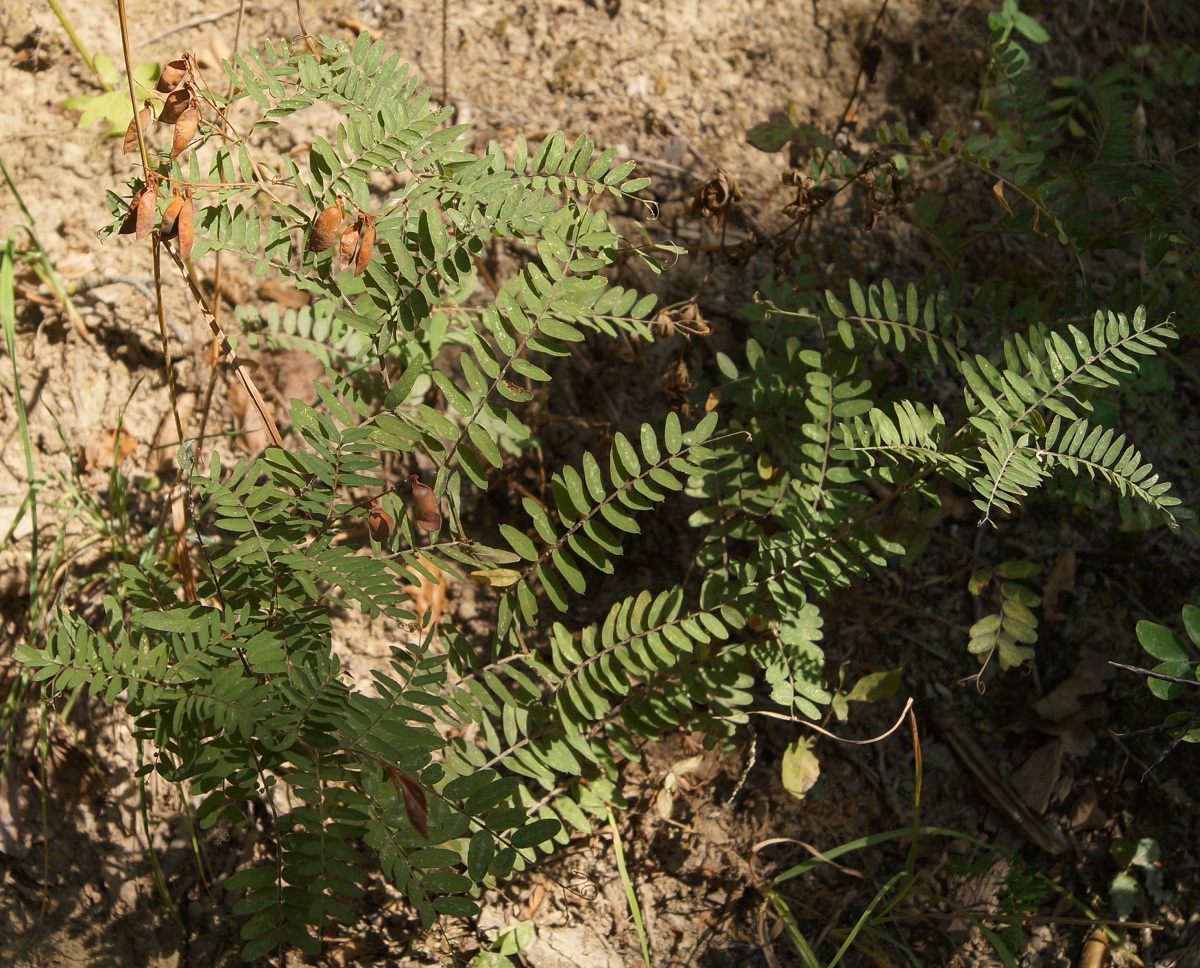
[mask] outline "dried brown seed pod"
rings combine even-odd
[[[321,252],[331,247],[334,243],[338,236],[338,230],[344,216],[344,204],[342,196],[338,196],[337,203],[324,209],[314,220],[307,247],[308,251]]]
[[[151,116],[150,102],[147,98],[143,107],[130,122],[125,135],[123,146],[123,153],[128,154],[137,152],[139,143],[138,133],[139,127],[144,135]]]
[[[376,234],[373,217],[364,213],[360,218],[361,228],[361,238],[355,260],[354,276],[359,276],[365,269],[370,260],[372,253]]]
[[[171,92],[166,98],[158,119],[161,123],[176,124],[191,105],[192,97],[190,90],[183,88]]]
[[[172,199],[165,210],[160,225],[160,236],[164,239],[170,239],[177,236],[179,214],[185,201],[178,189],[174,189]]]
[[[356,222],[343,232],[339,241],[338,251],[333,271],[337,273],[347,268],[354,260],[359,244],[360,236],[359,227],[360,223]]]
[[[394,521],[390,514],[377,507],[371,507],[368,516],[368,527],[372,536],[376,541],[383,542],[390,537],[394,529]]]
[[[184,111],[176,123],[173,134],[170,158],[173,159],[187,147],[195,133],[199,123],[199,113],[195,105],[189,105]]]
[[[135,222],[135,239],[140,241],[148,237],[153,229],[157,200],[157,185],[152,182],[140,192],[137,200]]]
[[[164,65],[156,86],[156,90],[165,94],[171,92],[182,83],[187,73],[187,67],[185,59],[175,59]]]
[[[190,189],[186,194],[178,219],[178,241],[179,255],[184,259],[189,259],[192,248],[194,232],[193,217],[193,207],[192,194]]]
[[[126,235],[135,233],[137,226],[137,215],[143,195],[147,193],[147,189],[144,185],[142,188],[138,189],[130,199],[129,210],[119,230],[119,234]]]
[[[442,516],[439,511],[436,497],[432,488],[425,484],[414,474],[409,478],[416,514],[416,524],[423,530],[429,533],[438,531],[442,524]]]

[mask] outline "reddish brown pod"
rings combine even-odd
[[[143,240],[152,232],[157,198],[157,182],[153,180],[141,188],[131,198],[129,211],[119,230],[119,234],[133,234],[138,241]]]
[[[199,121],[199,113],[195,105],[190,105],[184,111],[175,125],[173,134],[170,158],[173,159],[186,148],[195,134]]]
[[[441,528],[442,520],[436,497],[432,488],[422,482],[418,476],[414,474],[409,478],[416,515],[416,525],[428,533],[436,532]]]
[[[161,93],[167,94],[175,90],[184,80],[187,75],[187,64],[185,59],[181,58],[169,62],[164,65],[156,84],[156,90]]]
[[[166,98],[158,118],[161,123],[176,124],[184,114],[192,105],[192,96],[190,90],[184,88],[171,92]]]
[[[145,135],[151,116],[151,101],[147,98],[143,107],[130,122],[125,135],[123,145],[123,153],[128,154],[137,152],[139,148],[139,129]]]
[[[376,234],[373,217],[363,212],[358,222],[361,226],[360,233],[360,240],[355,260],[354,276],[359,276],[364,271],[370,260],[373,250]]]
[[[340,237],[338,250],[334,268],[335,273],[340,272],[349,267],[354,261],[360,240],[359,223],[356,222],[344,231]]]
[[[344,199],[339,194],[336,204],[328,207],[318,214],[314,221],[307,245],[308,251],[321,252],[330,248],[338,238],[340,226],[344,216]]]
[[[190,190],[182,196],[178,189],[173,189],[174,196],[164,212],[160,228],[160,235],[163,240],[175,240],[180,257],[187,259],[190,255],[194,235],[192,195]]]
[[[184,259],[190,258],[194,238],[193,207],[192,193],[188,189],[180,210],[177,230],[179,255]]]
[[[390,537],[394,530],[394,521],[390,514],[380,508],[372,500],[368,515],[368,528],[373,538],[380,543],[384,542]]]
[[[423,837],[428,837],[428,809],[427,802],[423,789],[419,783],[390,765],[385,764],[385,769],[402,798],[408,819],[417,832]]]
[[[184,203],[184,198],[176,187],[173,191],[173,197],[164,212],[160,226],[160,235],[165,241],[177,237],[178,221],[180,212]]]

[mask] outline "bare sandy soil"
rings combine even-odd
[[[1103,915],[1116,838],[1154,837],[1164,849],[1162,892],[1149,891],[1135,916],[1164,930],[1119,931],[1115,964],[1175,965],[1197,933],[1197,776],[1182,755],[1145,783],[1140,778],[1155,746],[1122,743],[1109,733],[1154,722],[1142,684],[1117,677],[1103,660],[1140,661],[1131,630],[1140,617],[1170,622],[1197,572],[1195,550],[1079,533],[1069,516],[1036,512],[977,543],[969,513],[919,565],[830,606],[832,663],[906,667],[906,689],[923,698],[924,818],[1015,850]],[[692,245],[695,252],[655,285],[666,303],[697,293],[719,341],[758,281],[754,269],[735,275],[710,251],[720,240],[685,204],[696,185],[722,168],[741,186],[745,219],[777,220],[786,156],[754,150],[745,133],[775,111],[832,130],[847,107],[877,4],[836,0],[549,0],[460,0],[439,4],[359,2],[307,4],[308,29],[350,38],[362,27],[388,42],[475,128],[474,141],[536,139],[558,128],[618,147],[653,178],[663,214],[651,231]],[[98,92],[93,78],[48,7],[13,3],[0,9],[0,154],[30,215],[38,242],[71,292],[80,317],[73,322],[32,274],[18,279],[18,368],[47,505],[59,502],[68,545],[87,536],[66,484],[85,449],[123,421],[135,443],[126,471],[146,489],[131,501],[141,527],[163,508],[150,446],[167,407],[148,247],[95,234],[108,220],[103,191],[122,191],[133,165],[100,125],[81,130],[63,99]],[[119,712],[96,705],[53,727],[46,758],[35,735],[20,735],[0,782],[0,965],[154,967],[237,964],[237,930],[218,880],[253,851],[253,837],[210,832],[196,852],[178,791],[133,779],[140,755]],[[914,777],[910,741],[903,731],[876,748],[821,744],[822,779],[803,803],[782,790],[778,762],[796,727],[764,720],[736,754],[715,754],[688,736],[663,744],[624,776],[631,809],[620,826],[656,966],[775,966],[800,964],[761,888],[769,875],[847,840],[910,823]],[[490,897],[480,922],[426,935],[395,893],[375,884],[360,924],[329,941],[327,963],[345,965],[453,964],[496,928],[529,918],[538,934],[522,957],[530,968],[637,966],[642,959],[606,831],[598,833]],[[970,121],[981,65],[970,39],[982,35],[987,6],[968,0],[892,0],[887,12],[878,72],[859,105],[854,136],[869,138],[877,120],[901,118],[934,129]],[[957,684],[972,671],[963,632],[974,620],[964,586],[972,547],[1019,557],[1035,535],[1075,563],[1060,619],[1049,623],[1036,676],[998,680],[984,697]],[[132,0],[129,11],[135,62],[163,63],[190,49],[211,66],[236,47],[237,8],[203,9],[174,0]],[[904,864],[896,845],[805,881],[785,898],[813,936],[868,903],[874,888]],[[1079,966],[1087,931],[1071,903],[1049,901],[1018,929],[1023,966]],[[897,927],[923,964],[991,965],[980,937],[949,916],[909,912]],[[1051,858],[963,764],[962,736],[984,748],[1003,784],[1075,846]],[[164,294],[181,389],[200,391],[207,379],[207,328],[177,284]],[[0,368],[0,534],[7,530],[26,487],[8,359]],[[930,887],[969,905],[988,902],[1002,871],[965,873],[955,847],[930,841],[922,867]],[[25,619],[19,596],[28,547],[21,532],[0,555],[0,677]],[[87,50],[121,60],[113,7],[70,0],[63,8]],[[1061,37],[1085,45],[1103,11],[1136,24],[1136,11],[1083,1],[1040,13]],[[272,0],[247,6],[239,43],[299,34],[294,6]],[[626,374],[604,403],[631,419],[660,391],[659,372]],[[348,662],[386,655],[388,630],[366,624],[338,628]],[[868,250],[848,216],[843,236],[821,251],[844,272]],[[843,729],[857,737],[882,732],[899,711],[895,705],[858,712]],[[450,589],[450,607],[465,624],[487,616],[475,590]],[[261,302],[270,296],[228,265],[225,285],[236,300]],[[904,263],[903,227],[870,245],[891,268]],[[0,235],[28,224],[11,191],[0,190]],[[76,579],[105,564],[97,551],[80,548],[60,579]],[[676,356],[704,366],[703,352],[678,340],[654,364],[665,368]],[[1188,7],[1163,4],[1162,18],[1180,30],[1196,28]],[[103,467],[80,476],[98,506],[105,506]],[[158,852],[174,915],[156,889],[148,850]],[[237,426],[222,387],[215,419],[220,430]],[[630,567],[630,583],[654,572],[651,548]],[[585,382],[576,392],[580,409],[602,405]]]

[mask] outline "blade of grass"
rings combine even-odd
[[[785,930],[800,956],[802,960],[804,968],[822,968],[811,946],[801,931],[794,914],[785,900],[774,889],[763,887],[762,893],[772,906],[782,922]]]
[[[26,478],[30,493],[28,504],[32,530],[31,553],[29,578],[30,602],[33,608],[33,591],[36,587],[38,578],[37,564],[38,544],[37,502],[33,494],[34,476],[33,450],[28,424],[28,419],[21,390],[20,374],[15,342],[15,263],[16,257],[14,237],[10,235],[0,256],[0,328],[3,332],[5,345],[13,370],[15,404],[18,429],[25,461]]]
[[[62,306],[73,326],[88,343],[93,343],[92,338],[67,289],[58,275],[40,243],[36,233],[36,224],[1,156],[0,159],[0,171],[14,198],[27,224],[25,231],[29,238],[31,248],[23,253],[24,259],[54,294]],[[14,247],[13,251],[15,260],[15,228],[9,241]],[[10,288],[10,297],[15,291],[15,278]]]
[[[620,878],[624,888],[630,912],[639,940],[644,965],[648,968],[652,966],[648,941],[643,922],[639,903],[627,867],[620,836],[612,809],[608,808],[607,816],[613,837],[614,856]]]

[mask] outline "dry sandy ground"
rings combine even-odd
[[[686,193],[719,167],[743,185],[748,211],[769,219],[785,157],[760,153],[746,143],[747,130],[777,110],[828,128],[842,115],[859,67],[857,49],[875,16],[876,4],[833,0],[528,0],[454,0],[447,5],[445,34],[439,4],[402,1],[306,5],[309,29],[347,37],[364,26],[398,49],[479,134],[507,145],[560,129],[618,147],[656,179],[664,230],[686,241],[713,242],[705,224],[683,216]],[[147,248],[116,237],[100,243],[95,233],[107,220],[104,189],[122,190],[132,163],[98,127],[80,130],[62,101],[97,89],[49,8],[30,3],[0,6],[0,153],[33,219],[37,240],[74,295],[81,319],[73,326],[32,279],[22,279],[19,319],[18,366],[46,500],[58,499],[76,453],[123,419],[137,440],[129,469],[135,482],[153,475],[150,443],[167,407]],[[148,829],[139,822],[134,749],[120,718],[97,712],[76,737],[63,736],[49,803],[49,867],[44,869],[36,780],[19,755],[0,779],[0,964],[162,966],[236,963],[236,935],[211,876],[229,868],[246,843],[205,843],[214,870],[199,875],[174,792],[153,787]],[[904,821],[912,767],[902,740],[877,756],[830,750],[819,792],[800,809],[777,785],[777,756],[790,737],[765,729],[758,764],[737,799],[728,802],[746,759],[703,754],[684,739],[660,749],[627,780],[636,809],[624,831],[657,965],[790,965],[790,947],[754,887],[764,868],[751,847],[780,836],[826,846]],[[524,955],[531,968],[638,965],[640,956],[606,838],[579,841],[562,861],[490,898],[481,930],[532,917],[538,924],[538,940]],[[980,29],[983,6],[965,0],[893,0],[878,75],[857,109],[862,132],[885,116],[937,126],[969,111],[977,63],[961,39]],[[174,0],[130,0],[134,61],[163,63],[187,48],[212,62],[234,48],[237,8],[203,9]],[[442,964],[477,941],[455,925],[448,936],[423,939],[404,909],[380,886],[367,924],[328,946],[336,964]],[[1019,838],[990,824],[987,805],[967,796],[949,748],[932,741],[927,752],[930,809],[944,822],[1021,847]],[[1101,823],[1078,802],[1090,802],[1104,817],[1120,815],[1122,791],[1145,799],[1143,810],[1172,811],[1184,796],[1177,788],[1145,792],[1117,770],[1090,764],[1094,777],[1070,795],[1081,830]],[[0,370],[0,532],[6,531],[26,482],[14,414],[12,373],[6,359]],[[181,385],[198,390],[205,378],[205,325],[175,285],[165,296]],[[119,59],[119,34],[113,6],[69,0],[63,9],[88,51]],[[240,42],[298,34],[295,8],[273,1],[248,5]],[[1082,931],[1029,927],[1033,964],[1066,965],[1077,954]],[[173,923],[155,889],[146,858],[147,839],[160,854],[185,932]],[[663,283],[665,299],[689,294],[715,267],[698,256]],[[958,43],[964,52],[948,77],[923,76],[923,50]],[[753,280],[709,285],[703,297],[713,313],[732,310]],[[22,565],[20,549],[0,557],[0,594],[11,596]],[[824,881],[810,910],[831,910],[858,894]],[[10,192],[0,190],[0,234],[26,223]],[[20,611],[9,596],[0,641],[4,650]],[[1188,934],[1185,905],[1172,913],[1175,946]],[[368,652],[386,640],[368,627],[353,636]],[[867,616],[849,627],[866,644],[878,633]],[[156,514],[162,494],[137,499],[147,517]],[[1061,679],[1080,674],[1077,657],[1062,659]],[[1101,894],[1106,886],[1102,858],[1090,887]],[[1189,814],[1174,832],[1188,839],[1196,833]],[[94,756],[104,782],[97,781],[81,749]],[[83,477],[86,487],[103,488],[101,473]],[[780,864],[805,856],[795,848]],[[561,885],[591,886],[573,894]]]

